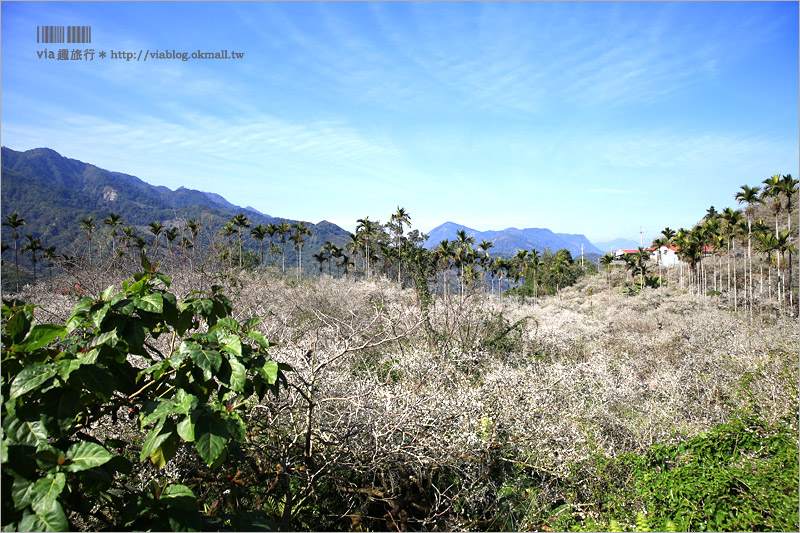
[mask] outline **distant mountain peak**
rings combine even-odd
[[[541,251],[548,247],[554,252],[565,247],[574,255],[580,255],[582,244],[584,253],[603,253],[582,234],[557,234],[546,228],[531,228],[519,229],[512,226],[502,230],[481,231],[449,221],[435,228],[429,232],[430,237],[425,246],[430,249],[437,247],[442,240],[457,240],[457,231],[462,230],[469,236],[475,238],[476,244],[483,240],[494,243],[489,253],[509,255],[516,254],[519,249],[536,249]]]

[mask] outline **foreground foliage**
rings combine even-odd
[[[768,422],[752,416],[743,416],[685,442],[653,445],[645,454],[628,454],[612,459],[600,456],[577,467],[596,469],[597,477],[595,483],[574,489],[575,504],[591,507],[597,517],[580,520],[574,515],[559,519],[557,524],[561,530],[614,530],[627,523],[627,529],[677,531],[793,531],[798,527],[798,450],[795,431],[785,422]],[[611,483],[607,480],[622,480],[626,483]]]
[[[165,476],[142,488],[135,472],[142,468],[137,459],[163,468],[183,447],[196,454],[211,472],[219,470],[234,442],[244,441],[246,429],[241,414],[249,399],[276,392],[285,367],[267,358],[268,340],[253,328],[260,321],[254,318],[242,324],[230,317],[231,303],[218,286],[209,293],[198,292],[180,302],[168,289],[171,282],[142,256],[144,271],[125,282],[118,294],[110,287],[99,296],[80,299],[64,325],[36,324],[33,306],[16,301],[4,301],[2,309],[2,431],[3,528],[31,531],[81,529],[89,516],[97,526],[114,529],[201,529],[202,518],[193,489]],[[143,437],[104,436],[97,425],[116,426],[121,419],[136,418]]]

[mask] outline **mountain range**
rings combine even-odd
[[[575,257],[579,257],[583,251],[584,256],[597,254],[602,255],[603,251],[595,246],[582,234],[575,234],[557,233],[545,228],[529,228],[525,229],[509,228],[497,231],[481,231],[451,222],[447,222],[430,231],[426,247],[430,249],[437,247],[441,241],[446,239],[452,241],[456,240],[458,231],[463,230],[467,236],[475,238],[475,247],[483,240],[492,242],[493,246],[488,253],[499,255],[515,255],[519,249],[528,250],[535,249],[541,251],[547,248],[554,252],[560,249],[567,249]]]
[[[149,184],[135,176],[99,168],[91,164],[67,158],[48,148],[38,148],[21,152],[2,146],[2,211],[5,216],[16,212],[27,221],[19,236],[30,234],[41,239],[44,246],[56,245],[62,254],[85,244],[85,233],[81,230],[80,219],[94,215],[97,234],[105,234],[102,221],[112,212],[119,214],[124,224],[134,226],[141,234],[148,235],[147,225],[158,220],[167,228],[194,217],[213,235],[238,213],[245,213],[253,225],[295,221],[265,214],[250,206],[242,208],[229,202],[219,194],[180,187],[176,190]],[[555,233],[547,228],[506,229],[497,231],[481,231],[451,222],[447,222],[430,231],[426,248],[435,248],[443,239],[456,240],[458,231],[463,230],[476,241],[475,247],[483,240],[492,241],[491,254],[501,256],[514,255],[519,249],[556,250],[567,248],[575,258],[580,256],[582,245],[584,256],[593,261],[610,248],[607,242],[597,248],[582,234]],[[309,225],[313,235],[303,247],[303,265],[312,266],[311,256],[319,251],[328,240],[342,247],[349,239],[349,232],[326,220]],[[297,260],[291,246],[287,246],[287,265]],[[10,242],[10,229],[4,226],[2,231],[4,242]],[[616,248],[636,246],[618,239]],[[248,239],[251,248],[257,247],[252,239]]]
[[[151,185],[134,176],[102,169],[93,165],[62,156],[52,149],[38,148],[22,152],[2,147],[2,213],[6,216],[16,212],[27,222],[19,231],[21,237],[28,234],[41,239],[44,246],[56,245],[60,254],[85,242],[85,234],[80,228],[79,219],[94,216],[97,236],[105,234],[102,221],[112,212],[120,215],[124,224],[133,226],[141,233],[147,235],[147,225],[158,220],[167,228],[194,217],[213,235],[237,214],[244,213],[253,225],[295,221],[270,216],[250,207],[243,208],[232,204],[218,194],[181,187],[173,191],[166,187]],[[348,232],[329,222],[324,221],[308,225],[313,233],[302,250],[304,263],[329,240],[341,246],[349,239]],[[287,265],[296,259],[291,246],[287,246]],[[10,230],[5,225],[2,229],[4,242],[10,241]]]

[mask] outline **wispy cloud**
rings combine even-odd
[[[717,169],[735,167],[750,167],[755,161],[776,160],[797,157],[798,149],[791,141],[760,135],[753,136],[735,132],[690,132],[656,131],[631,131],[624,133],[615,133],[594,141],[592,147],[593,151],[613,166],[645,169],[690,167],[699,170]]]
[[[592,193],[611,194],[626,194],[631,193],[634,191],[628,190],[615,189],[607,188],[593,188],[595,189],[590,189],[586,192]]]

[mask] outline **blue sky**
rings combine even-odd
[[[316,222],[326,219],[352,231],[358,218],[386,220],[401,205],[410,213],[413,227],[425,232],[448,220],[481,230],[541,227],[564,233],[583,233],[594,242],[618,238],[654,237],[665,227],[692,227],[710,207],[736,206],[733,196],[743,184],[756,185],[774,173],[799,175],[798,2],[740,2],[314,3],[224,2],[2,2],[2,76],[0,132],[3,145],[20,151],[46,145],[66,156],[174,189],[181,186],[219,193],[235,204],[254,207],[271,215]],[[241,59],[133,60],[98,58],[99,51],[202,52],[225,50],[245,53]],[[92,45],[36,44],[37,25],[91,25]],[[97,52],[93,61],[39,60],[37,51],[91,47]]]

